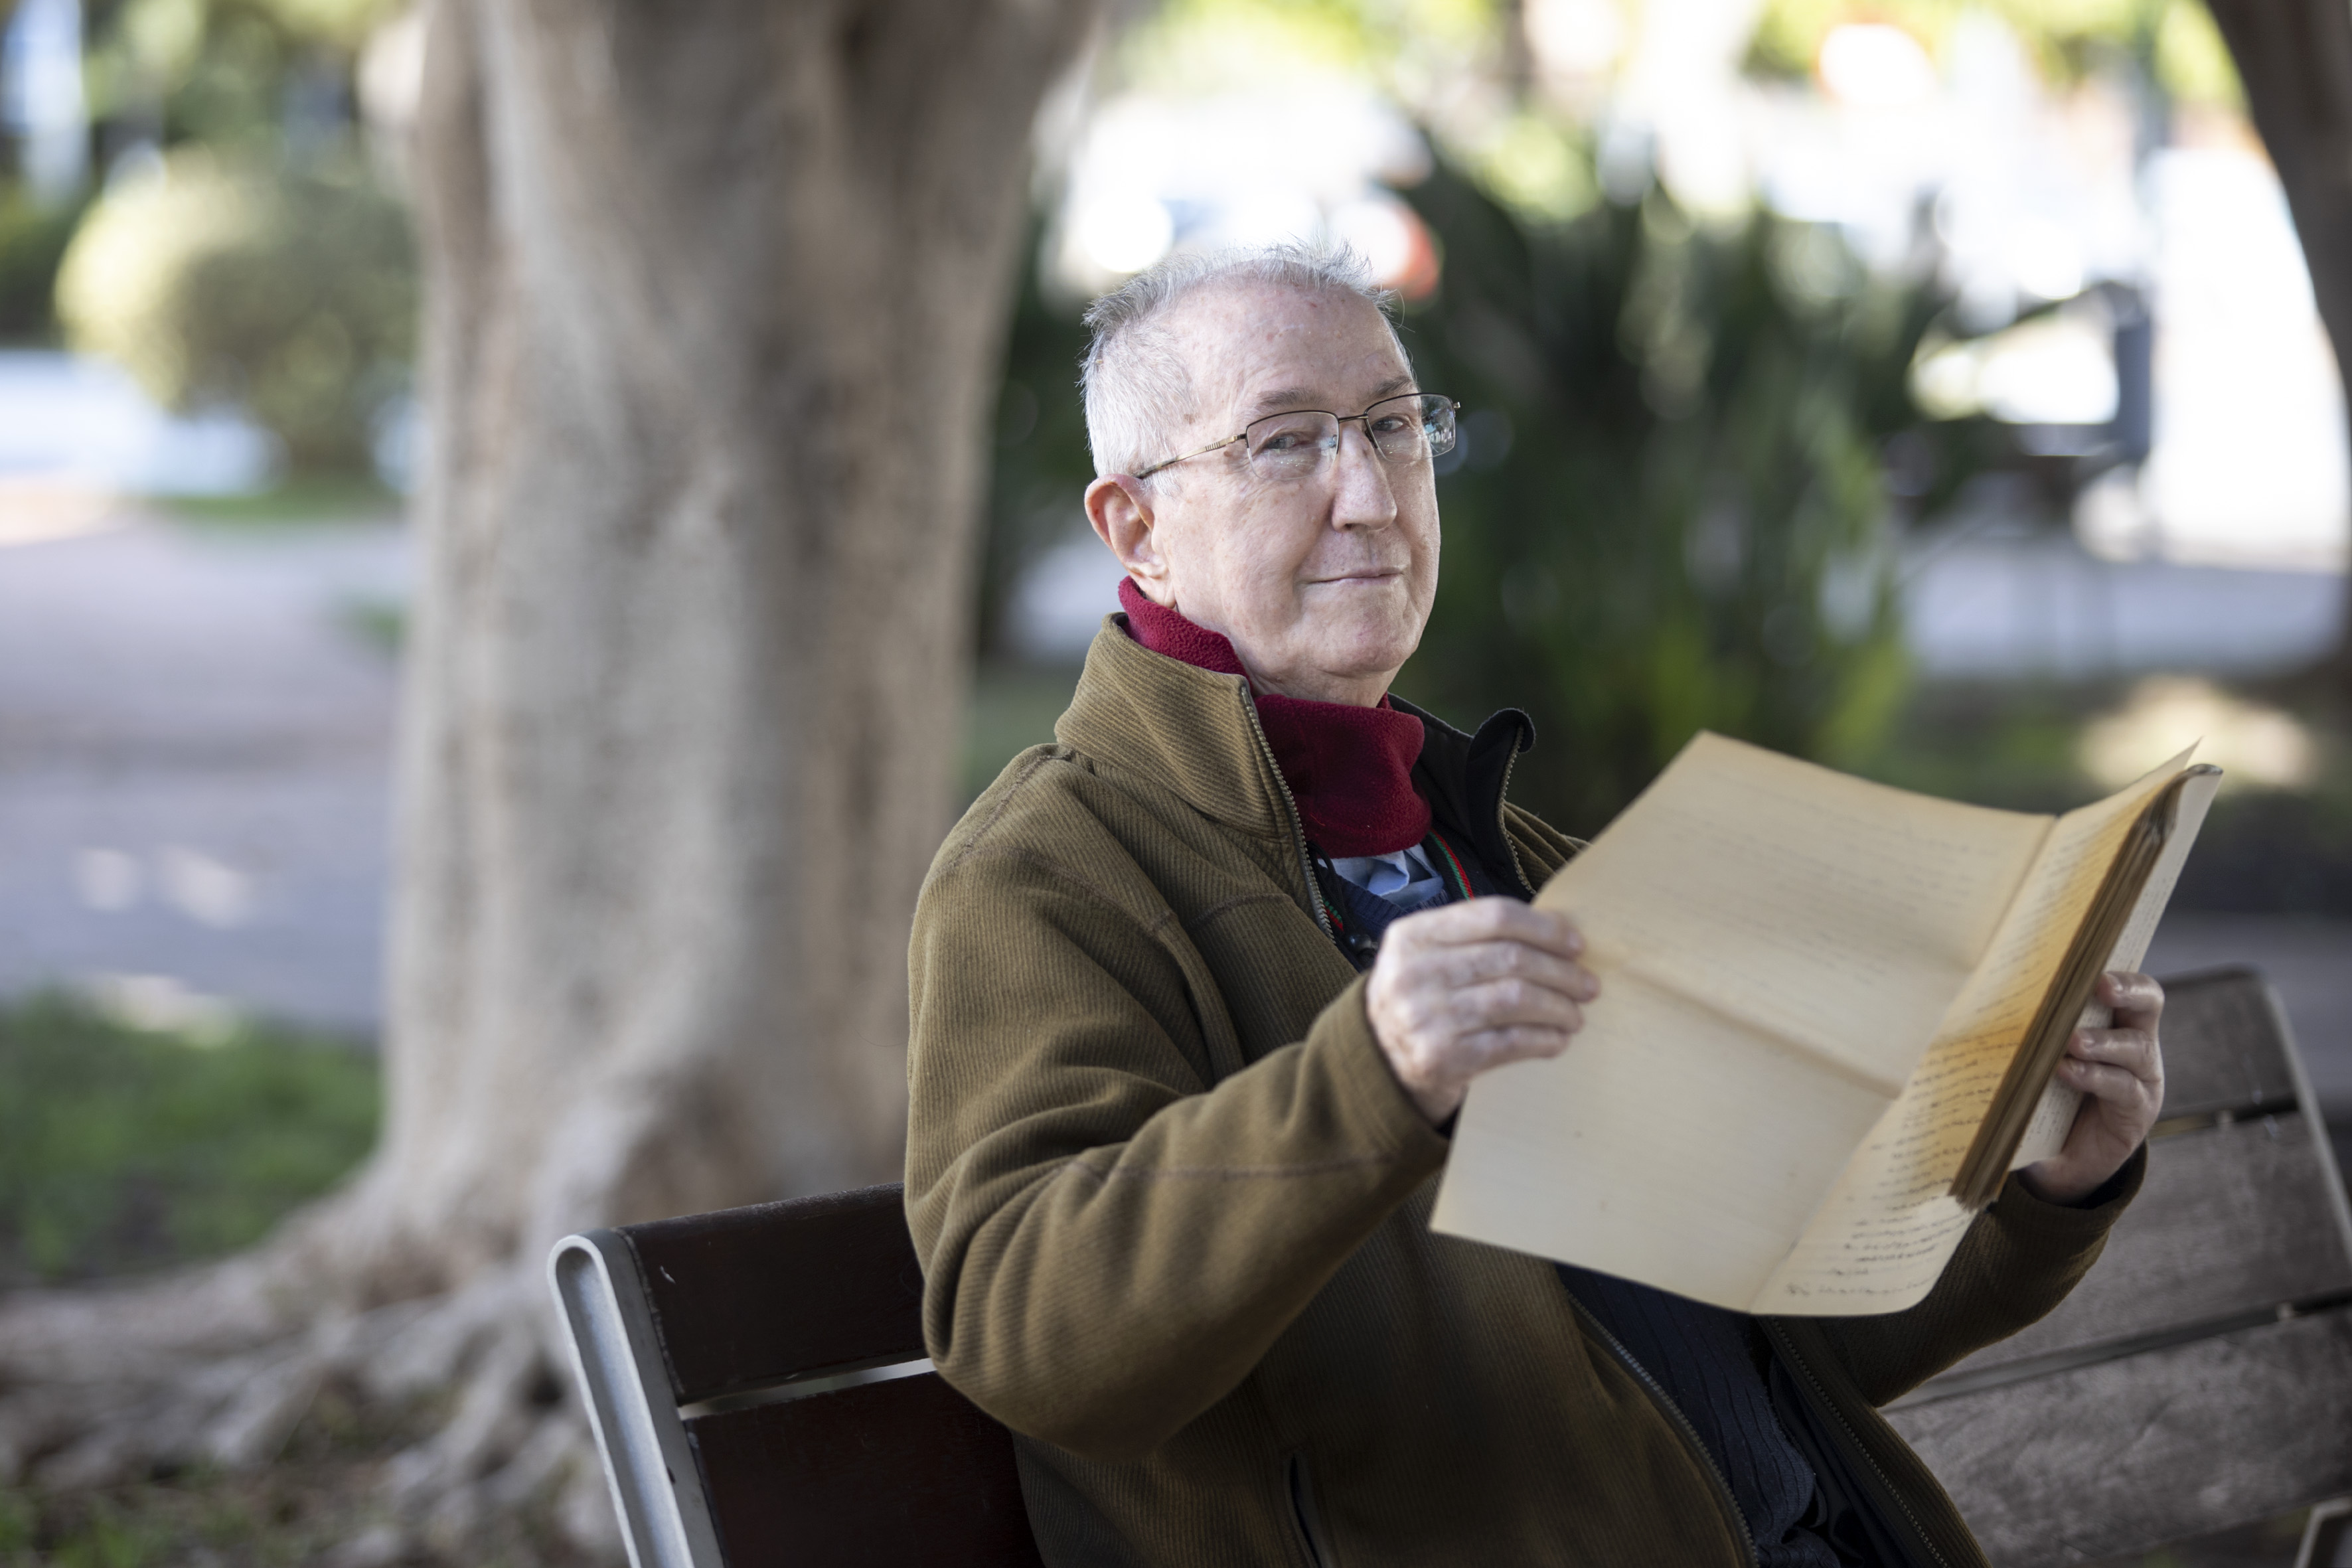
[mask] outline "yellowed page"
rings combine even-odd
[[[2057,969],[2134,822],[2186,763],[2187,752],[2119,793],[2053,823],[1982,962],[1948,1010],[1909,1083],[1873,1130],[1788,1257],[1748,1310],[1792,1315],[1894,1311],[1916,1304],[1932,1288],[1973,1215],[1947,1193]]]
[[[2047,819],[1954,805],[1880,786],[1704,734],[1538,898],[1578,919],[1603,989],[1573,1047],[1557,1061],[1517,1064],[1478,1079],[1467,1097],[1433,1224],[1437,1229],[1626,1276],[1717,1304],[1743,1309],[1767,1283],[1866,1134],[1897,1095],[1991,940],[2048,826]]]
[[[1660,987],[1734,1014],[1749,1031],[1771,1035],[1893,1097],[1906,1081],[1945,1010],[1979,962],[2046,829],[2048,819],[1948,803],[1873,784],[1704,732],[1629,810],[1542,890],[1537,902],[1579,919],[1592,962],[1607,972],[1637,973]]]
[[[1605,977],[1609,995],[1567,1055],[1552,1062],[1514,1064],[1478,1079],[1465,1107],[1433,1220],[1433,1228],[1636,1279],[1717,1305],[1743,1309],[1771,1273],[1887,1102],[1885,1094],[1738,1026],[1725,1016],[1621,973]]]

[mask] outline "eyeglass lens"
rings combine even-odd
[[[1245,432],[1245,447],[1253,470],[1266,479],[1303,479],[1316,474],[1339,447],[1342,420],[1328,413],[1303,411],[1269,416],[1252,424]],[[1359,416],[1376,451],[1388,462],[1403,464],[1423,460],[1451,450],[1455,439],[1454,410],[1450,399],[1432,395],[1407,395],[1376,404]]]

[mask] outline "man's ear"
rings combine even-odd
[[[1129,475],[1118,474],[1097,477],[1087,489],[1084,503],[1090,525],[1147,595],[1162,604],[1170,602],[1167,562],[1158,547],[1152,499],[1143,482]]]

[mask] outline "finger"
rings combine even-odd
[[[2137,1076],[2122,1068],[2104,1063],[2085,1061],[2071,1057],[2063,1061],[2058,1073],[2065,1082],[2104,1102],[2130,1110],[2143,1104],[2147,1098],[2148,1085]]]
[[[1549,950],[1516,941],[1506,940],[1438,950],[1430,957],[1445,981],[1458,987],[1505,978],[1524,978],[1553,988],[1580,1000],[1589,1000],[1598,993],[1599,980],[1581,965]]]
[[[2122,1026],[2142,1030],[2151,1035],[2156,1034],[2165,998],[2160,984],[2147,974],[2135,972],[2111,971],[2103,975],[2097,988],[2098,998],[2114,1009],[2116,1023]]]
[[[2138,1029],[2078,1029],[2069,1043],[2068,1055],[2083,1060],[2105,1063],[2123,1068],[2145,1082],[2153,1083],[2161,1080],[2161,1063],[2155,1037]]]
[[[1513,1061],[1555,1058],[1564,1053],[1573,1042],[1570,1032],[1530,1025],[1517,1025],[1459,1037],[1455,1044],[1457,1071],[1465,1079]]]
[[[1521,941],[1572,959],[1582,951],[1583,939],[1568,917],[1498,896],[1475,899],[1408,916],[1389,928],[1393,932],[1402,932],[1409,924],[1414,926],[1413,939],[1430,943],[1463,945],[1501,940]]]
[[[1535,1026],[1573,1032],[1582,1027],[1583,1016],[1579,1002],[1565,994],[1515,976],[1454,991],[1449,1014],[1454,1034],[1465,1036],[1499,1027]]]

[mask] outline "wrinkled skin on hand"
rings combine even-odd
[[[1579,963],[1583,940],[1567,918],[1504,897],[1477,899],[1404,916],[1388,927],[1366,987],[1366,1005],[1375,1035],[1400,1084],[1433,1125],[1442,1123],[1459,1108],[1471,1079],[1505,1062],[1561,1055],[1583,1022],[1582,1006],[1599,994],[1599,981]]]
[[[2112,1027],[2076,1029],[2057,1070],[2056,1079],[2085,1095],[2060,1153],[2024,1168],[2019,1174],[2030,1192],[2053,1204],[2079,1204],[2107,1182],[2139,1146],[2161,1112],[2165,1082],[2158,1027],[2165,999],[2159,984],[2143,973],[2109,972],[2098,981],[2094,996],[2115,1011]]]

